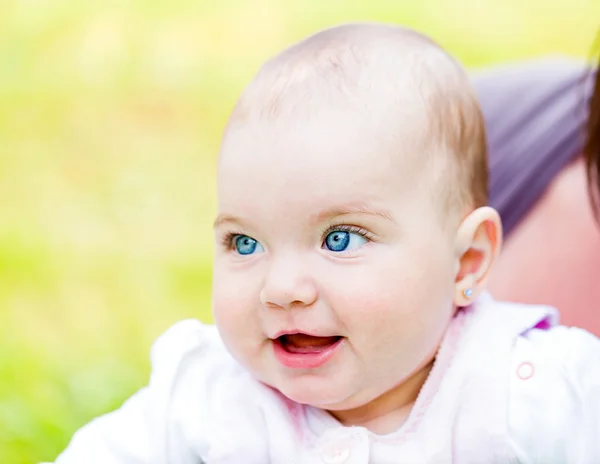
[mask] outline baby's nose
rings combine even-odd
[[[263,305],[267,307],[276,307],[286,309],[290,309],[295,306],[298,307],[309,306],[315,302],[318,296],[317,288],[313,279],[306,265],[303,264],[300,259],[294,259],[289,256],[287,260],[282,258],[272,261],[262,286],[260,293],[260,300]]]

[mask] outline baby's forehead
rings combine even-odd
[[[405,100],[402,105],[396,105],[381,97],[368,99],[333,102],[314,101],[305,104],[302,111],[295,111],[277,118],[247,118],[232,124],[223,140],[220,159],[222,164],[233,159],[253,164],[266,163],[274,166],[283,165],[310,165],[323,167],[344,164],[366,168],[383,164],[412,165],[418,162],[425,162],[428,157],[429,125],[425,106],[419,99]]]
[[[238,202],[258,195],[263,199],[273,203],[296,194],[323,199],[332,196],[366,198],[377,189],[382,197],[411,193],[414,188],[422,188],[427,185],[430,191],[433,183],[422,176],[431,174],[427,168],[429,156],[423,152],[417,136],[418,124],[406,125],[405,129],[393,131],[386,127],[385,119],[366,118],[361,114],[353,114],[342,109],[327,107],[323,110],[314,112],[310,118],[298,118],[292,122],[261,120],[251,121],[239,125],[231,131],[224,143],[219,167],[218,184],[219,194]]]
[[[287,226],[305,230],[335,215],[329,211],[343,211],[349,205],[365,205],[370,210],[389,211],[400,222],[408,219],[416,214],[421,215],[435,207],[436,184],[433,171],[427,168],[426,158],[414,152],[397,150],[393,141],[382,143],[382,137],[376,137],[380,132],[368,124],[352,126],[353,118],[341,116],[333,121],[348,130],[338,131],[333,125],[324,125],[320,117],[313,118],[312,125],[275,127],[263,122],[267,127],[260,131],[250,126],[241,128],[226,150],[220,164],[217,185],[219,213],[242,218],[241,223],[265,228],[272,232]],[[262,140],[257,139],[255,133],[263,133]]]

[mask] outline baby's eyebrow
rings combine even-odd
[[[360,214],[377,216],[389,221],[396,223],[396,222],[392,215],[388,210],[375,208],[369,206],[363,203],[358,203],[346,205],[338,206],[324,210],[314,215],[311,219],[318,223],[322,222],[328,219],[335,217],[352,214]],[[215,229],[227,223],[241,224],[241,220],[235,216],[227,214],[219,214],[215,220],[213,226]]]
[[[374,208],[364,203],[358,203],[354,204],[339,206],[322,211],[315,216],[317,222],[321,222],[327,219],[334,217],[351,214],[361,214],[377,216],[392,222],[396,222],[390,211],[383,209]]]
[[[213,228],[217,228],[221,226],[226,223],[230,223],[239,224],[241,221],[236,217],[231,215],[225,214],[219,214],[216,218],[213,224]]]

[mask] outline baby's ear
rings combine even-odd
[[[455,282],[455,293],[454,302],[456,306],[467,306],[484,288],[490,270],[501,248],[502,238],[502,228],[500,216],[496,210],[490,207],[482,207],[472,211],[461,223],[456,234],[456,246],[457,270]]]

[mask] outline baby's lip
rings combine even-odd
[[[274,340],[289,335],[303,335],[318,338],[341,337],[341,335],[333,333],[318,333],[306,331],[291,329],[293,330],[284,330],[276,333],[274,337],[269,337]]]

